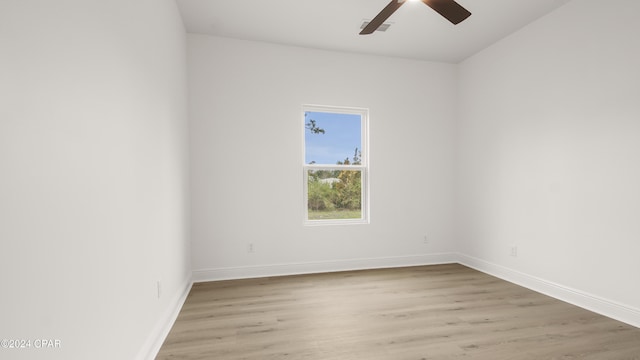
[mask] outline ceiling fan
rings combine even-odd
[[[453,0],[419,0],[430,7],[455,25],[464,20],[472,14],[463,7]],[[391,0],[391,2],[372,20],[364,27],[360,33],[360,35],[372,34],[381,25],[401,6],[406,2],[412,0]]]

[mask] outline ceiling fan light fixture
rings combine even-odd
[[[472,14],[454,0],[419,0],[428,6],[455,25],[464,20]],[[411,1],[412,0],[391,0],[391,2],[375,17],[361,30],[360,35],[367,35],[373,33],[380,26],[399,8],[406,2]]]

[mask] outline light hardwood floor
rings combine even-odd
[[[157,359],[238,359],[349,360],[353,359],[376,360],[474,359],[479,360],[558,359],[628,360],[640,358],[640,329],[610,319],[512,284],[461,265],[427,266],[200,283],[194,285],[176,322],[158,354]]]

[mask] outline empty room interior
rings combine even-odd
[[[0,359],[640,359],[640,41],[639,0],[459,0],[454,1],[324,0],[233,1],[199,0],[0,0]],[[326,119],[356,119],[348,130],[358,137],[348,156],[322,162],[319,153],[333,150],[314,144],[338,136]]]

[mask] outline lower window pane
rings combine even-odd
[[[358,170],[345,170],[333,169],[331,170],[308,170],[308,197],[307,201],[308,209],[308,220],[362,219],[362,171]]]

